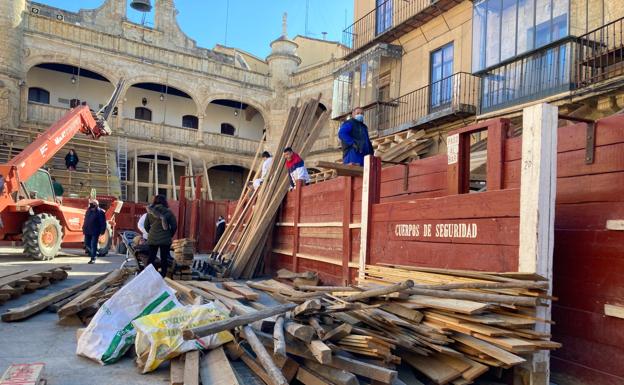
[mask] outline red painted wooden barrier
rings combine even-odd
[[[624,115],[602,119],[596,123],[595,159],[593,164],[585,164],[586,124],[582,123],[560,127],[558,131],[558,157],[554,260],[554,295],[560,299],[553,306],[553,339],[563,343],[563,347],[552,354],[552,370],[586,384],[607,385],[624,384],[624,320],[604,315],[604,304],[624,304],[624,232],[605,230],[606,220],[624,218]],[[446,154],[415,161],[406,166],[400,165],[384,168],[379,177],[380,203],[372,205],[371,216],[370,263],[396,263],[412,265],[514,272],[518,267],[518,244],[521,137],[507,138],[507,120],[496,120],[458,130],[458,149],[466,148],[467,133],[484,128],[488,129],[487,192],[468,194],[449,194],[466,192],[466,157],[458,157],[458,163],[449,166]],[[300,192],[290,192],[284,201],[273,241],[273,256],[267,263],[272,269],[293,268],[293,260],[298,262],[296,269],[317,271],[325,284],[346,283],[356,275],[361,231],[346,224],[360,224],[361,211],[362,177],[341,177],[302,188]],[[334,227],[317,228],[300,226],[316,222],[336,222]],[[299,227],[293,227],[295,206],[300,206]],[[292,257],[295,234],[298,242],[297,259]]]

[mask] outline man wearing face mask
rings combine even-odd
[[[365,155],[373,155],[373,148],[368,133],[368,129],[364,122],[363,108],[357,107],[352,110],[352,118],[344,122],[341,126],[338,133],[343,152],[343,163],[347,165],[356,165],[363,166]]]

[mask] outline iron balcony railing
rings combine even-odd
[[[577,38],[578,46],[578,51],[576,67],[576,84],[579,88],[587,86],[593,83],[604,81],[624,74],[624,17],[607,24],[584,35]]]
[[[468,73],[460,72],[453,75],[386,102],[377,102],[365,107],[365,118],[372,136],[383,136],[406,129],[432,123],[477,114],[479,98],[479,78]]]
[[[461,2],[461,0],[386,0],[348,27],[343,32],[343,44],[349,48],[346,58],[370,46],[377,41],[390,42],[425,23],[440,14]]]

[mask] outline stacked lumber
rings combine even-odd
[[[417,130],[411,129],[394,134],[374,139],[372,142],[375,156],[381,157],[382,161],[397,162],[406,162],[423,157],[428,151],[433,142],[431,135],[427,135],[424,130]]]
[[[94,281],[92,285],[80,292],[75,293],[72,297],[65,299],[63,304],[58,308],[57,312],[59,319],[59,324],[64,325],[87,325],[100,307],[122,287],[132,271],[128,269],[117,269],[102,277],[101,279]]]
[[[11,364],[0,377],[0,385],[46,385],[47,380],[43,378],[43,371],[46,364],[40,363],[28,363],[24,364]]]
[[[174,257],[172,273],[172,278],[175,280],[192,280],[192,268],[195,252],[195,240],[186,238],[175,240],[171,243],[174,250]]]
[[[47,287],[51,284],[66,279],[68,276],[67,270],[71,270],[70,266],[52,265],[53,266],[35,267],[17,267],[4,269],[0,270],[0,306],[7,301],[17,298],[23,294]]]
[[[367,266],[364,278],[357,286],[335,287],[285,283],[298,278],[299,274],[281,270],[277,280],[247,281],[247,287],[265,292],[281,305],[267,307],[250,301],[250,306],[215,291],[210,291],[211,298],[223,301],[237,315],[223,323],[185,331],[184,338],[192,338],[230,329],[237,337],[242,359],[258,377],[267,379],[270,384],[283,383],[275,371],[280,369],[278,357],[291,359],[299,366],[296,377],[304,384],[323,384],[348,383],[357,376],[379,384],[392,384],[397,378],[407,383],[470,384],[493,368],[507,369],[525,362],[535,352],[559,348],[560,344],[550,341],[550,335],[536,330],[536,306],[547,306],[553,298],[548,295],[548,283],[541,277],[529,274],[480,272],[391,266]],[[264,320],[258,330],[248,326],[259,320]]]
[[[230,277],[237,279],[241,277],[250,278],[259,270],[266,246],[278,209],[288,190],[289,182],[289,177],[281,157],[284,149],[289,146],[304,159],[310,150],[329,115],[329,111],[325,111],[319,114],[319,98],[291,107],[282,135],[276,150],[275,158],[268,173],[261,186],[255,191],[247,183],[230,222],[219,243],[215,248],[216,258],[224,258],[229,264],[227,272]]]

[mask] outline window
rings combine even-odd
[[[392,27],[392,22],[393,14],[392,10],[393,6],[393,0],[376,0],[376,36],[386,31]]]
[[[135,110],[135,119],[139,120],[152,121],[152,112],[151,110],[144,107],[136,107]]]
[[[28,91],[28,101],[33,102],[45,104],[50,104],[50,93],[46,90],[41,88],[35,87],[31,87]]]
[[[198,127],[198,119],[196,116],[192,115],[184,115],[182,118],[182,127],[189,128],[197,129]]]
[[[431,83],[431,97],[430,104],[431,108],[442,107],[451,102],[452,94],[453,54],[453,43],[450,43],[431,53]]]
[[[473,13],[473,73],[495,66],[501,62],[543,46],[563,38],[569,35],[569,0],[481,0],[475,2]]]
[[[221,134],[228,135],[234,135],[235,133],[235,127],[232,125],[228,123],[222,123],[221,126]]]

